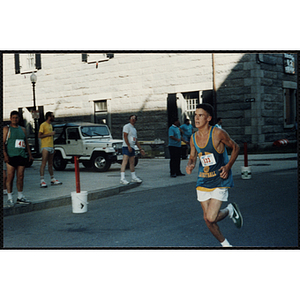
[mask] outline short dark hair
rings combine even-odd
[[[200,103],[202,104],[198,104],[196,107],[196,109],[202,109],[206,111],[209,115],[213,117],[214,113],[214,109],[213,106],[207,103]]]
[[[18,115],[19,119],[20,117],[20,115],[18,111],[15,110],[10,113],[10,117],[12,117],[14,115]]]
[[[52,117],[50,116],[54,113],[53,112],[49,112],[51,111],[47,112],[45,116],[45,117],[47,121],[49,117]]]

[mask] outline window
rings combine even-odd
[[[95,63],[100,62],[107,61],[115,56],[114,55],[113,53],[92,53],[86,54],[88,53],[83,53],[82,56],[82,62],[91,63]]]
[[[107,100],[100,100],[98,101],[94,101],[94,122],[98,124],[107,124],[108,126],[108,113],[107,104]]]
[[[182,93],[183,97],[185,100],[185,105],[186,103],[185,110],[185,117],[189,118],[193,123],[196,107],[199,103],[199,91],[196,92],[194,92]]]
[[[294,127],[296,120],[296,108],[297,90],[295,89],[289,88],[285,88],[283,89],[284,97],[284,127],[289,128],[290,128]]]
[[[41,54],[35,53],[27,53],[23,54],[15,53],[15,73],[18,74],[24,74],[31,73],[36,70],[41,69]]]

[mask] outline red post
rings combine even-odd
[[[80,183],[79,168],[79,158],[76,156],[74,156],[75,173],[76,189],[76,193],[80,193]]]
[[[247,167],[248,167],[248,163],[247,150],[247,144],[245,141],[244,146],[244,166]]]

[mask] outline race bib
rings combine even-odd
[[[20,140],[16,139],[15,144],[15,148],[19,148],[24,149],[25,147],[25,141],[24,140]]]
[[[209,153],[211,154],[204,155],[200,157],[201,162],[203,167],[215,165],[216,163],[213,153]]]

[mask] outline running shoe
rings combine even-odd
[[[62,183],[63,182],[59,182],[59,181],[55,179],[56,180],[51,180],[51,185],[61,185]]]
[[[237,228],[241,228],[243,225],[243,218],[241,213],[236,203],[232,203],[231,206],[232,204],[233,211],[232,216],[229,216],[232,220]]]
[[[45,181],[41,181],[40,186],[42,188],[47,188],[47,185]]]
[[[132,178],[131,182],[143,183],[142,182],[142,180],[140,178],[136,177],[134,178]]]
[[[129,183],[126,179],[122,179],[121,178],[120,183],[124,185],[128,185]]]
[[[17,202],[17,204],[27,204],[25,205],[30,204],[31,204],[30,200],[29,202],[24,196],[20,199],[18,197]]]
[[[13,199],[8,199],[6,203],[6,207],[14,207],[14,203]]]

